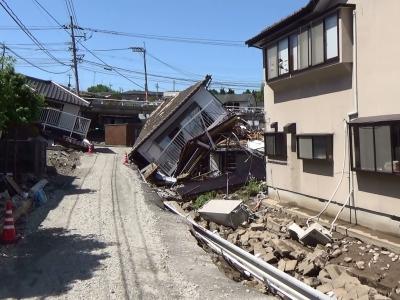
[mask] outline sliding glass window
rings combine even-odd
[[[338,56],[338,18],[337,13],[333,15],[328,17],[324,20],[325,24],[325,33],[326,47],[325,51],[327,60],[334,58]]]
[[[276,45],[267,49],[267,71],[268,79],[270,79],[274,78],[278,76],[277,61],[277,47]]]
[[[310,25],[299,28],[298,31],[277,41],[266,49],[267,67],[267,79],[269,80],[293,72],[301,70],[327,62],[330,62],[339,57],[339,52],[338,47],[339,43],[338,38],[338,14],[336,13],[318,21],[314,22]]]
[[[281,40],[280,40],[278,44],[278,61],[279,71],[279,75],[281,75],[285,74],[289,72],[289,51],[288,38],[286,38]]]
[[[312,65],[317,65],[324,62],[324,27],[323,22],[320,22],[312,27],[311,32],[311,43],[312,47],[311,52],[312,61]]]

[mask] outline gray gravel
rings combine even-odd
[[[82,156],[80,165],[76,171],[77,178],[70,177],[72,184],[64,185],[63,189],[51,192],[52,198],[45,207],[40,208],[31,215],[27,237],[17,245],[2,251],[6,255],[0,256],[0,272],[2,279],[0,286],[0,298],[51,298],[74,299],[264,299],[268,297],[230,280],[223,275],[211,261],[209,255],[199,248],[185,225],[175,216],[162,210],[156,204],[158,199],[147,186],[143,185],[137,172],[122,164],[123,156],[128,149],[122,148],[111,148],[96,154],[86,154]]]

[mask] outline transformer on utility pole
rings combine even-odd
[[[143,53],[144,64],[145,82],[145,100],[147,103],[148,99],[148,90],[147,73],[146,56],[146,50],[145,46],[143,47],[133,47],[131,48],[133,52]]]

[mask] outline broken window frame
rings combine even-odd
[[[394,122],[393,120],[392,122],[359,124],[355,125],[350,125],[351,167],[352,171],[361,172],[368,172],[400,176],[400,121]],[[366,129],[371,128],[372,138],[372,146],[371,150],[373,163],[373,167],[369,168],[363,167],[361,155],[366,153],[366,149],[360,144],[360,129]],[[377,164],[377,150],[381,151],[383,150],[390,151],[390,158],[391,168],[386,170],[380,168]],[[389,127],[389,137],[388,141],[390,142],[389,149],[382,149],[382,145],[377,138],[377,129],[384,127]]]
[[[286,133],[282,132],[265,132],[264,134],[265,152],[265,156],[272,159],[285,160],[287,159],[287,138]],[[273,139],[274,144],[272,153],[269,153],[268,140],[269,139]]]
[[[333,134],[300,134],[296,136],[297,144],[297,158],[303,160],[327,161],[333,161]],[[306,157],[305,153],[302,153],[300,139],[311,139],[311,155]],[[316,151],[317,144],[316,140],[318,139],[323,142],[321,145],[325,147],[325,157],[323,158],[317,156]]]

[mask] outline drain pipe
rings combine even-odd
[[[359,113],[358,85],[358,47],[357,24],[357,12],[356,8],[353,12],[353,76],[352,80],[353,84],[353,103],[354,111],[349,113],[348,112],[348,117],[349,121],[353,119],[358,117]],[[352,134],[350,129],[349,124],[347,124],[348,128],[348,138],[350,139],[348,148],[349,154],[349,191],[350,197],[347,202],[350,202],[350,223],[352,219],[351,204],[355,206],[354,199],[354,182],[353,173],[351,169],[352,161],[351,163],[350,157],[352,157],[350,152],[351,150],[351,146]],[[356,210],[355,212],[355,221],[357,224]]]
[[[347,114],[350,120],[358,117],[359,110],[358,95],[358,50],[357,23],[357,12],[355,9],[353,12],[353,80],[352,78],[353,84],[353,101],[354,111]]]

